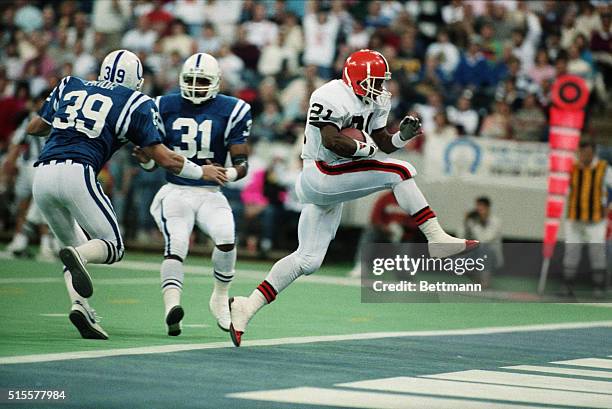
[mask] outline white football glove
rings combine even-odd
[[[418,135],[421,127],[421,120],[413,116],[408,115],[404,117],[400,123],[399,127],[400,137],[403,141],[407,141],[413,138]]]
[[[370,158],[376,155],[379,148],[373,140],[366,132],[362,131],[365,138],[366,142],[362,142],[355,140],[356,146],[356,151],[353,155],[353,157],[358,158]]]

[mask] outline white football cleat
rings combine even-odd
[[[176,305],[170,309],[166,317],[166,323],[168,327],[168,336],[177,336],[181,334],[181,322],[184,316],[184,311],[181,305]]]
[[[14,236],[12,240],[5,249],[9,253],[16,255],[22,253],[27,250],[28,244],[28,239],[23,233],[19,233]]]
[[[428,242],[428,248],[430,257],[435,258],[443,258],[461,254],[472,250],[478,247],[480,243],[476,240],[469,240],[457,238],[447,235],[444,241],[436,242]]]
[[[230,312],[228,297],[227,295],[220,295],[215,291],[213,291],[209,302],[209,309],[210,311],[217,321],[217,324],[220,329],[226,332],[230,330],[231,319]]]
[[[90,277],[80,256],[74,247],[65,247],[60,250],[59,257],[68,270],[70,271],[72,279],[72,284],[74,289],[81,297],[88,298],[92,296],[93,292],[93,285]]]
[[[72,323],[78,330],[83,338],[88,339],[97,339],[106,340],[108,339],[108,335],[99,324],[99,319],[93,309],[84,305],[79,301],[75,301],[72,306],[69,318]]]
[[[254,314],[253,313],[249,305],[249,299],[246,297],[233,297],[229,299],[229,307],[231,314],[230,334],[232,341],[236,347],[239,347],[241,343],[241,338],[245,331],[248,323]]]

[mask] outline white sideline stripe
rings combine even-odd
[[[589,392],[607,394],[612,394],[612,382],[569,378],[554,376],[536,375],[496,371],[478,370],[467,370],[467,371],[421,376],[427,378],[493,384],[550,389],[556,389],[581,392]]]
[[[17,284],[42,284],[60,282],[64,282],[63,278],[45,277],[25,277],[23,278],[0,278],[0,285]]]
[[[374,390],[387,392],[414,393],[438,396],[496,400],[529,404],[542,404],[578,407],[584,407],[608,409],[612,406],[612,395],[532,388],[502,385],[496,385],[477,383],[406,377],[394,377],[374,380],[345,383],[335,385],[342,387]]]
[[[416,409],[506,409],[538,408],[534,406],[522,406],[510,404],[458,399],[428,397],[411,395],[402,395],[381,393],[308,387],[299,387],[294,388],[227,394],[226,396],[232,398],[298,404],[319,405],[331,407],[392,409],[403,409],[407,408]]]
[[[301,276],[300,282],[337,285],[355,287],[360,287],[361,283],[360,278],[329,276],[317,275]],[[100,264],[95,267],[124,270],[141,270],[158,271],[160,267],[160,263],[136,261],[123,261],[110,265]],[[5,284],[49,283],[57,281],[63,281],[63,278],[58,272],[59,278],[48,277],[40,278],[6,278],[0,279],[0,285]],[[255,281],[260,281],[264,279],[268,271],[261,271],[250,269],[244,269],[238,268],[236,276],[242,279],[251,279]],[[206,276],[212,277],[212,266],[204,266],[184,265],[184,272],[188,274]],[[0,253],[0,259],[8,259],[12,257]],[[93,281],[95,286],[100,281],[94,274]],[[51,264],[57,264],[57,262],[45,262]]]
[[[540,372],[555,374],[567,375],[576,376],[587,377],[604,378],[612,380],[612,372],[608,371],[590,370],[580,369],[576,369],[557,367],[545,366],[523,365],[518,365],[516,366],[512,366],[502,367],[502,369],[507,369],[523,371]]]
[[[380,332],[320,336],[296,337],[244,341],[241,347],[271,346],[325,342],[364,340],[404,337],[424,337],[447,336],[476,335],[519,332],[544,331],[606,327],[612,327],[612,321],[597,321],[593,322],[585,322],[550,324],[475,328],[467,329],[419,331]],[[117,356],[155,354],[197,350],[230,348],[234,346],[229,342],[215,342],[213,343],[187,344],[176,344],[130,348],[70,352],[1,357],[0,364],[14,364],[68,360]]]
[[[46,314],[40,314],[40,316],[47,317],[59,317],[63,318],[68,317],[68,314],[64,313],[48,313]]]
[[[612,360],[608,359],[594,358],[586,358],[584,359],[576,359],[572,360],[560,361],[550,362],[553,364],[557,364],[577,366],[591,367],[595,368],[608,369],[612,369]]]
[[[302,276],[298,282],[301,283],[309,283],[335,285],[353,287],[361,287],[361,279],[353,277],[332,276],[328,276],[312,274],[308,276]],[[158,271],[160,267],[160,263],[137,261],[122,261],[111,265],[101,264],[95,266],[97,267],[112,269]],[[236,276],[242,279],[246,279],[256,281],[260,281],[264,279],[267,272],[259,270],[237,268]],[[6,278],[0,280],[0,284],[39,283],[55,282],[53,278]],[[205,276],[212,277],[212,267],[206,266],[185,265],[184,270],[185,274]],[[612,303],[576,303],[575,305],[593,306],[602,307],[612,307]],[[493,296],[497,293],[503,297],[507,292],[493,291],[487,291],[482,294]],[[7,253],[0,252],[0,259],[14,259]],[[94,285],[101,281],[94,276]],[[58,262],[52,261],[39,261],[51,264]],[[113,282],[109,280],[106,284],[123,284]],[[56,280],[63,282],[63,278],[61,277]],[[23,280],[22,282],[15,280]]]

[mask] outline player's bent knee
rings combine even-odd
[[[169,243],[166,243],[166,250],[163,256],[175,255],[179,257],[184,260],[188,254],[189,243],[188,239],[179,239],[172,237]]]
[[[223,252],[227,252],[231,251],[235,248],[235,244],[233,243],[229,244],[225,244],[217,245],[216,248],[221,251]]]

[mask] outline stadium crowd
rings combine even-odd
[[[606,107],[612,74],[612,4],[607,1],[516,1],[512,0],[388,1],[206,0],[147,1],[143,0],[53,1],[17,1],[0,3],[0,156],[7,154],[12,136],[30,110],[37,95],[48,92],[65,75],[96,79],[100,60],[112,49],[125,48],[137,53],[146,68],[143,92],[154,97],[178,90],[178,76],[183,60],[194,52],[207,52],[217,57],[223,72],[222,92],[238,96],[253,105],[251,177],[225,190],[236,212],[240,237],[248,246],[268,251],[277,235],[279,217],[300,211],[292,191],[292,182],[300,168],[299,151],[310,93],[330,78],[339,78],[345,58],[355,49],[370,48],[383,52],[394,76],[387,86],[393,94],[390,127],[410,111],[421,117],[426,137],[408,147],[419,150],[431,139],[477,135],[481,137],[533,141],[545,141],[550,88],[556,76],[567,72],[583,77],[591,90],[590,112]],[[100,176],[113,201],[126,235],[147,241],[156,230],[147,205],[163,181],[163,172],[145,173],[136,166],[128,150],[123,150]],[[0,231],[10,228],[12,169],[2,168]]]

